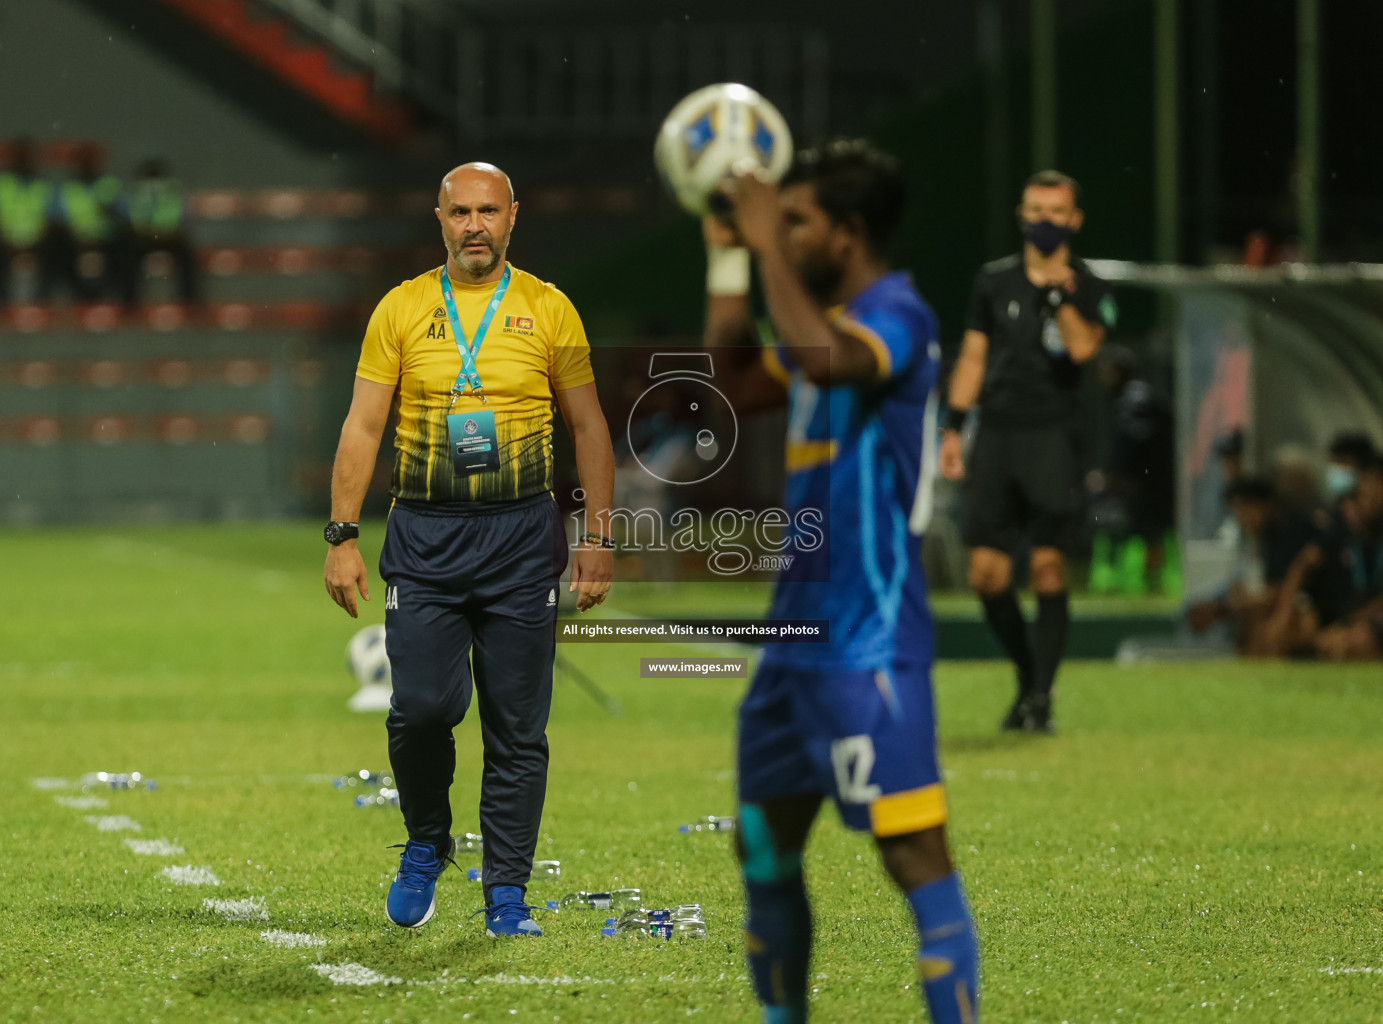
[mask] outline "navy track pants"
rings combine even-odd
[[[553,499],[544,494],[513,502],[437,504],[397,501],[390,515],[378,569],[386,587],[386,645],[392,671],[393,699],[387,722],[390,757],[409,838],[446,849],[452,823],[449,793],[455,770],[454,730],[470,708],[473,687],[477,691],[484,753],[478,818],[485,838],[483,869],[486,897],[494,886],[528,884],[546,791],[548,745],[545,732],[551,703],[558,578],[567,564],[565,539]]]

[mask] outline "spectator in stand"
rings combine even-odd
[[[1302,445],[1288,444],[1278,448],[1273,457],[1273,481],[1276,494],[1280,503],[1286,505],[1294,515],[1306,517],[1317,517],[1322,511],[1319,456]],[[1325,523],[1323,517],[1319,523],[1324,529]]]
[[[1267,626],[1279,608],[1279,599],[1295,559],[1307,545],[1320,540],[1320,530],[1307,518],[1299,517],[1279,500],[1270,481],[1259,476],[1241,476],[1226,488],[1226,503],[1237,525],[1241,544],[1248,549],[1244,569],[1225,591],[1216,597],[1193,605],[1187,613],[1192,630],[1202,632],[1221,620],[1232,623],[1239,653],[1256,656],[1276,656],[1310,642],[1310,626],[1294,616],[1288,623],[1274,622],[1271,633]]]
[[[1293,559],[1274,598],[1272,607],[1259,634],[1255,652],[1266,656],[1299,657],[1316,655],[1323,632],[1333,629],[1359,608],[1361,596],[1350,568],[1350,536],[1331,526],[1326,515],[1327,528],[1307,543]]]
[[[52,183],[38,174],[36,147],[32,139],[18,138],[11,142],[9,167],[0,174],[0,306],[12,302],[13,272],[21,261],[28,263],[37,276],[35,299],[44,301],[50,292],[55,270],[51,239],[50,224],[54,195]]]
[[[125,214],[122,186],[118,178],[104,172],[104,154],[100,145],[89,143],[82,146],[78,154],[75,175],[57,185],[55,194],[53,235],[55,256],[62,274],[79,300],[88,301],[104,299],[117,289],[118,248],[123,242]]]
[[[1244,457],[1245,439],[1241,429],[1236,428],[1220,437],[1216,442],[1214,448],[1216,458],[1219,463],[1226,485],[1234,483],[1244,474]]]
[[[124,302],[130,306],[137,305],[145,258],[154,253],[165,253],[173,260],[178,279],[179,296],[183,303],[196,304],[199,293],[193,249],[188,236],[186,210],[181,184],[171,174],[166,162],[160,159],[148,159],[140,165],[129,193],[128,208],[131,242],[124,274]]]
[[[1376,458],[1377,453],[1370,437],[1362,432],[1344,432],[1336,435],[1329,448],[1329,456],[1325,476],[1325,488],[1328,499],[1334,504],[1356,490],[1361,470]]]
[[[1348,611],[1338,621],[1322,628],[1314,639],[1315,650],[1321,657],[1333,660],[1377,660],[1383,657],[1383,456],[1375,454],[1358,470],[1356,488],[1341,500],[1340,521],[1344,529],[1337,544],[1322,551],[1322,561],[1336,562],[1349,575]]]
[[[1214,452],[1226,488],[1230,487],[1244,475],[1244,454],[1245,442],[1242,429],[1236,428],[1217,439],[1214,445]],[[1240,551],[1242,561],[1243,546],[1238,524],[1234,516],[1227,513],[1216,533],[1216,540],[1224,549]]]

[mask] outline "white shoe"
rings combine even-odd
[[[372,683],[363,685],[350,699],[348,703],[349,709],[356,712],[377,712],[388,711],[391,705],[392,693],[392,685],[385,683]]]

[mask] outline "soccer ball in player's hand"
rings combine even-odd
[[[669,192],[685,210],[700,217],[715,211],[713,197],[731,174],[752,170],[767,180],[776,182],[785,173],[792,159],[793,147],[790,131],[778,110],[755,90],[741,84],[725,83],[705,87],[680,100],[664,121],[655,144],[654,161]]]

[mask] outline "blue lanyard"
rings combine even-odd
[[[493,317],[504,297],[510,280],[510,268],[507,262],[491,300],[479,324],[473,341],[468,341],[459,320],[446,264],[441,268],[441,287],[448,316],[462,363],[462,368],[452,389],[452,405],[463,394],[468,384],[484,404],[486,400],[475,361]]]

